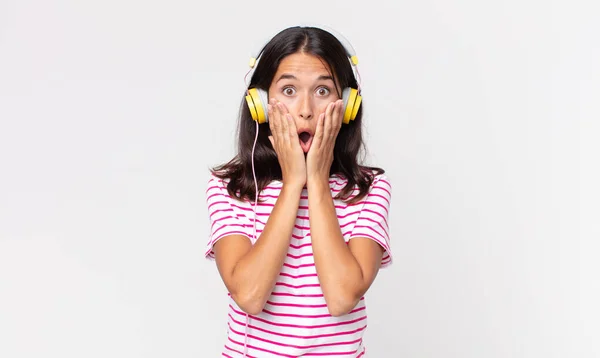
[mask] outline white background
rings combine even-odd
[[[359,55],[363,87],[369,164],[385,167],[394,187],[390,227],[396,263],[379,275],[367,297],[370,319],[366,339],[370,357],[459,358],[533,357],[600,358],[600,290],[598,184],[600,70],[599,13],[592,1],[405,1],[367,2],[283,1],[232,2],[111,0],[97,1],[0,0],[0,358],[218,357],[225,339],[226,293],[214,264],[202,258],[209,231],[204,195],[209,167],[229,159],[234,152],[234,134],[249,55],[279,30],[298,23],[318,22],[338,30],[351,41]]]

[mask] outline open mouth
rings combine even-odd
[[[313,136],[308,132],[304,131],[300,133],[299,134],[300,145],[304,152],[306,153],[309,151]]]
[[[310,133],[306,132],[302,132],[301,134],[300,132],[299,138],[301,141],[305,143],[308,142],[311,136]]]

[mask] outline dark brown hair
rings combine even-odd
[[[277,34],[265,45],[260,54],[260,58],[250,81],[249,88],[258,88],[268,91],[280,63],[286,56],[300,52],[314,55],[324,61],[330,68],[333,73],[334,83],[338,82],[342,88],[348,87],[357,88],[357,84],[346,50],[336,37],[322,29],[310,27],[290,27]],[[341,126],[335,143],[333,163],[330,169],[330,176],[337,174],[347,179],[347,184],[335,197],[349,204],[356,203],[367,194],[375,175],[384,173],[384,169],[360,165],[358,157],[361,149],[366,149],[362,137],[362,114],[364,106],[364,100],[353,122]],[[227,190],[231,196],[240,200],[255,201],[255,186],[252,168],[252,149],[256,134],[256,124],[253,120],[244,98],[242,98],[239,117],[237,155],[228,162],[210,169],[215,176],[222,179],[229,179]],[[254,154],[254,165],[259,192],[272,181],[282,179],[281,169],[275,152],[268,138],[270,131],[268,123],[259,125],[259,132]],[[360,189],[357,195],[351,196],[355,185]],[[341,98],[341,92],[338,88],[338,93]]]

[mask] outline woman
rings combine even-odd
[[[238,153],[232,160],[213,169],[207,190],[207,203],[212,231],[205,256],[215,260],[222,279],[229,293],[228,338],[222,352],[224,357],[307,357],[311,356],[366,357],[362,338],[366,327],[365,294],[375,278],[379,269],[391,263],[387,218],[391,199],[391,186],[382,169],[360,165],[357,157],[363,144],[361,135],[362,109],[358,84],[350,61],[357,62],[349,44],[339,35],[315,27],[292,27],[282,31],[270,40],[262,50],[242,105],[239,126]]]

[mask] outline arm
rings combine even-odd
[[[368,238],[353,238],[347,245],[342,235],[330,190],[328,181],[318,180],[309,184],[309,217],[318,219],[310,219],[310,225],[315,265],[317,273],[330,314],[334,316],[338,316],[346,314],[356,306],[373,282],[380,267],[384,250],[378,243]]]
[[[220,274],[233,299],[244,311],[250,314],[257,314],[261,312],[275,285],[288,250],[294,224],[296,219],[302,190],[306,180],[306,165],[304,155],[300,146],[294,121],[283,104],[272,99],[268,106],[269,126],[272,135],[268,137],[276,154],[281,169],[283,185],[282,189],[260,237],[252,246],[244,236],[236,235],[223,238],[214,245],[215,256]]]
[[[345,314],[354,308],[373,282],[382,263],[383,248],[388,249],[386,224],[381,226],[383,233],[373,234],[364,229],[374,222],[381,224],[378,219],[363,218],[365,222],[354,226],[349,244],[347,245],[341,231],[329,185],[329,175],[332,163],[335,143],[342,122],[343,106],[342,99],[329,104],[318,119],[316,132],[307,157],[307,180],[310,224],[315,265],[319,280],[330,314],[337,316]],[[386,214],[378,216],[386,222],[387,208]],[[375,210],[369,210],[370,216]]]
[[[284,184],[271,214],[268,219],[264,230],[253,246],[244,235],[229,235],[218,240],[214,245],[214,250],[217,267],[226,287],[234,300],[242,310],[249,314],[257,314],[261,312],[274,287],[284,261],[289,246],[289,242],[296,218],[302,187]]]

